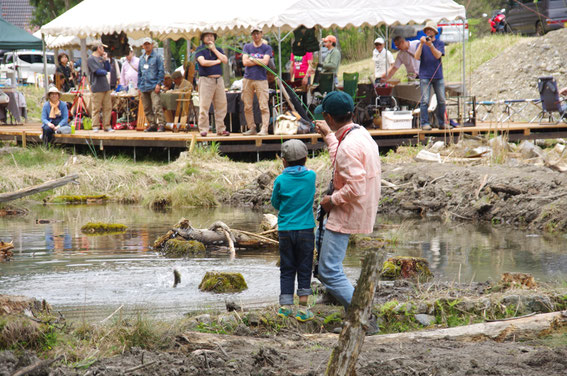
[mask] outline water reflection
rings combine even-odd
[[[102,317],[123,304],[131,309],[145,309],[156,315],[180,315],[190,310],[224,307],[225,299],[233,299],[247,306],[276,303],[279,295],[279,270],[275,265],[278,258],[277,251],[240,252],[233,262],[224,254],[184,260],[162,258],[151,249],[154,240],[165,232],[182,217],[188,218],[194,227],[205,228],[218,219],[232,227],[256,232],[263,213],[226,207],[213,209],[179,209],[164,213],[158,213],[139,207],[115,205],[78,207],[59,205],[33,207],[28,216],[17,218],[0,218],[0,241],[14,241],[14,260],[0,265],[0,293],[15,294],[44,298],[68,316]],[[444,280],[465,282],[498,279],[502,272],[516,271],[533,273],[540,280],[564,279],[567,274],[567,256],[563,253],[567,242],[564,238],[536,236],[515,230],[463,224],[445,224],[431,219],[412,221],[380,217],[375,235],[398,239],[398,244],[392,250],[392,254],[424,257],[428,260],[435,275]],[[242,272],[250,288],[242,293],[218,295],[200,292],[197,287],[206,271],[212,270]],[[101,236],[88,236],[81,233],[80,227],[90,221],[122,223],[129,227],[123,234]],[[345,271],[353,282],[359,275],[360,253],[351,248],[345,260]],[[173,268],[181,272],[182,282],[177,288],[173,288]]]

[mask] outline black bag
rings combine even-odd
[[[316,37],[314,28],[309,29],[302,25],[294,30],[294,41],[292,47],[292,51],[295,56],[304,56],[308,52],[312,52],[319,51],[319,42]]]

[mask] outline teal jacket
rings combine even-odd
[[[275,179],[271,200],[272,206],[279,211],[278,216],[278,231],[284,231],[311,229],[315,227],[315,222],[313,212],[313,206],[315,190],[316,173],[303,166],[292,166],[284,169],[283,173]]]

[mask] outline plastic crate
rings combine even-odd
[[[411,129],[413,117],[411,111],[382,111],[382,122],[381,129],[387,129],[391,130],[396,129]]]

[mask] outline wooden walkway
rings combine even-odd
[[[202,137],[196,132],[178,132],[148,133],[131,130],[121,130],[113,132],[97,132],[80,130],[72,135],[56,135],[57,144],[78,145],[88,145],[102,150],[106,147],[146,148],[150,147],[179,148],[192,150],[196,143],[214,141],[219,143],[219,150],[225,154],[243,152],[272,152],[280,150],[282,140],[293,138],[305,140],[309,150],[318,150],[324,147],[323,139],[317,134],[282,136],[277,135],[259,136],[244,136],[235,132],[227,137],[220,137],[213,133],[206,137]],[[381,130],[377,129],[369,131],[380,147],[393,147],[401,145],[413,145],[431,140],[457,140],[462,134],[477,135],[489,133],[506,133],[510,141],[515,141],[525,139],[539,139],[567,137],[567,124],[563,123],[558,124],[512,123],[480,123],[475,127],[465,127],[442,130],[423,131],[419,129],[393,130]],[[23,145],[40,142],[41,127],[39,123],[28,123],[24,125],[0,125],[0,140],[11,140]]]

